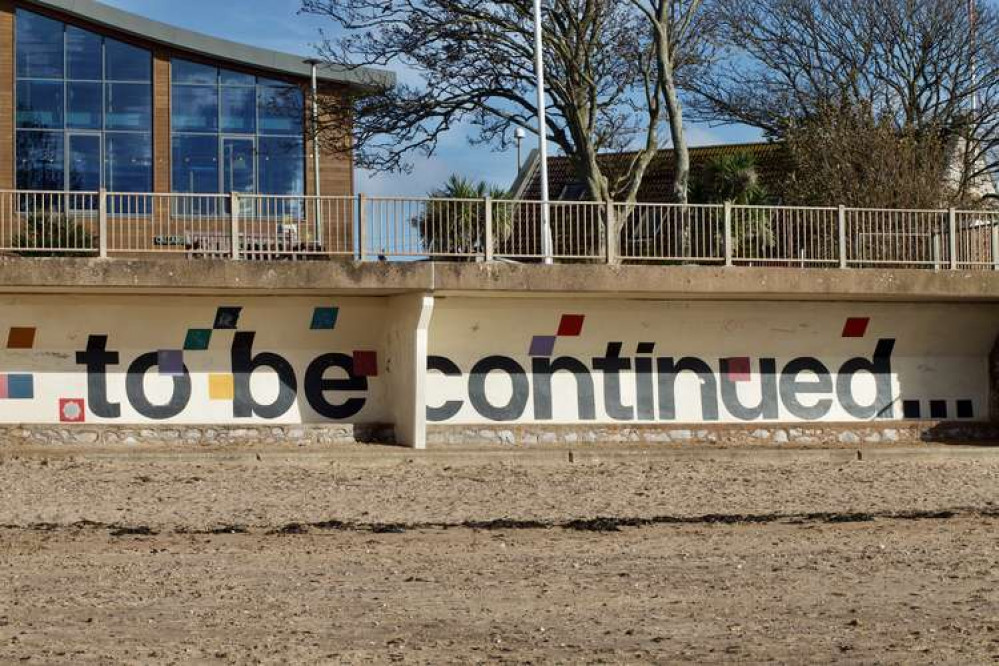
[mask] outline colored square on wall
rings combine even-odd
[[[8,399],[15,400],[29,400],[34,398],[34,379],[33,375],[21,374],[11,374],[7,376],[7,393]]]
[[[922,419],[922,410],[920,401],[916,400],[905,400],[903,403],[903,415],[905,419]]]
[[[581,335],[585,319],[584,315],[567,314],[562,316],[557,335],[560,337],[577,337]]]
[[[529,355],[533,357],[542,357],[553,356],[557,338],[554,336],[535,336],[532,339],[529,351]]]
[[[179,350],[160,350],[158,353],[158,362],[159,374],[165,376],[182,376],[184,373],[184,362],[183,351]]]
[[[311,326],[311,330],[335,330],[338,319],[339,309],[334,307],[321,307],[315,309],[312,320]]]
[[[0,399],[8,399],[8,384],[6,375],[0,375]]]
[[[377,353],[373,351],[355,351],[353,354],[353,375],[360,377],[378,377],[378,364]]]
[[[32,327],[12,327],[9,331],[7,345],[7,349],[33,349],[36,335],[36,329]]]
[[[85,401],[82,399],[59,399],[59,412],[60,422],[67,423],[84,423],[86,418]]]
[[[237,329],[239,319],[242,309],[241,307],[219,307],[218,309],[213,327],[216,330],[233,330]]]
[[[209,377],[209,399],[215,401],[230,401],[234,399],[234,377],[230,374],[211,374]]]
[[[930,402],[930,417],[933,419],[944,419],[948,418],[948,408],[947,401],[943,400],[934,400]]]
[[[751,380],[751,360],[747,357],[737,357],[723,360],[726,376],[730,382],[747,382]]]
[[[957,417],[961,419],[974,419],[975,417],[973,400],[957,400]]]
[[[843,329],[842,337],[847,338],[862,338],[866,336],[870,321],[870,318],[848,318]]]
[[[184,350],[191,351],[205,351],[209,349],[213,331],[210,329],[190,329],[187,333],[184,345]]]

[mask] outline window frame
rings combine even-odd
[[[134,194],[150,194],[155,186],[155,158],[154,125],[155,103],[153,73],[154,58],[152,50],[89,28],[52,17],[44,13],[18,7],[15,13],[14,46],[14,73],[13,108],[15,112],[13,157],[15,186],[18,180],[17,166],[18,160],[18,137],[21,132],[42,132],[61,135],[63,154],[62,188],[55,190],[43,190],[51,193],[81,194],[69,189],[69,135],[100,134],[100,182],[103,189],[107,184],[107,135],[141,135],[147,138],[152,158],[148,171],[144,176],[149,187],[145,191]],[[19,16],[24,14],[41,17],[61,25],[62,43],[62,78],[45,78],[19,75],[17,37]],[[20,81],[57,83],[62,85],[62,126],[57,128],[37,128],[19,127],[16,118],[18,85]],[[114,129],[108,127],[108,93],[112,84],[144,85],[147,89],[149,102],[149,126],[142,129]],[[101,40],[100,56],[101,79],[70,78],[69,63],[68,33],[70,28],[94,35]],[[150,64],[150,76],[148,80],[121,80],[108,78],[108,62],[106,45],[108,40],[124,44],[141,51],[148,56]],[[95,84],[100,86],[101,112],[100,128],[77,128],[69,126],[69,87],[73,84]],[[42,190],[29,190],[35,192],[42,192]]]

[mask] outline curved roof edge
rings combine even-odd
[[[75,17],[81,20],[175,48],[238,64],[294,76],[311,77],[311,65],[305,62],[307,57],[264,49],[206,35],[156,21],[91,0],[27,0],[27,5],[35,5]],[[396,75],[391,71],[362,67],[341,67],[324,64],[319,66],[319,79],[326,81],[368,87],[382,87],[395,85]]]

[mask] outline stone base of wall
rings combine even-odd
[[[571,445],[613,443],[685,446],[769,446],[822,447],[839,446],[908,445],[933,442],[942,443],[999,443],[999,423],[952,423],[924,421],[907,421],[864,424],[781,424],[669,425],[594,425],[462,426],[436,425],[428,427],[428,443],[439,445],[477,444],[516,445]]]
[[[86,444],[102,446],[170,445],[174,446],[245,445],[299,446],[359,443],[390,443],[394,441],[393,427],[389,425],[363,425],[340,424],[334,425],[242,426],[90,426],[86,425],[0,426],[0,449],[5,445],[43,445]]]

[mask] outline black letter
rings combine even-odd
[[[158,353],[152,352],[142,355],[135,359],[128,369],[126,379],[126,393],[129,401],[135,410],[148,419],[163,420],[172,418],[181,413],[189,403],[191,395],[191,381],[188,367],[184,366],[182,375],[172,377],[173,389],[170,400],[164,405],[154,405],[147,398],[144,388],[144,379],[147,372],[158,365]]]
[[[552,420],[552,377],[555,372],[565,371],[571,373],[576,380],[577,392],[577,412],[579,420],[590,421],[595,420],[594,384],[588,368],[579,360],[568,357],[560,357],[553,361],[546,358],[533,358],[534,416],[536,420]]]
[[[607,345],[605,357],[592,358],[593,369],[604,372],[604,395],[605,409],[609,417],[616,420],[627,421],[634,419],[634,408],[622,404],[620,378],[621,370],[631,370],[631,360],[619,357],[623,344],[619,342],[612,342]]]
[[[675,391],[676,380],[680,373],[687,371],[696,373],[701,385],[701,399],[702,417],[704,421],[718,421],[718,407],[717,384],[714,373],[708,364],[700,359],[689,357],[682,358],[675,363],[672,357],[657,358],[660,420],[671,421],[676,420]]]
[[[464,401],[458,400],[445,402],[441,407],[427,407],[427,420],[431,422],[443,422],[452,418],[458,414],[464,405]],[[444,357],[432,355],[428,357],[428,371],[437,371],[448,377],[460,377],[462,373],[459,367],[450,360]]]
[[[837,395],[844,409],[853,417],[859,419],[868,419],[873,417],[890,419],[894,416],[891,375],[892,376],[891,358],[895,343],[895,339],[883,339],[878,342],[873,361],[862,358],[851,359],[844,364],[838,374],[836,382]],[[876,394],[874,403],[866,406],[857,403],[853,395],[853,378],[859,372],[869,372],[874,376],[876,384]]]
[[[332,420],[343,420],[358,414],[366,404],[366,398],[354,397],[339,405],[332,404],[325,397],[326,391],[368,391],[368,382],[366,377],[358,377],[353,374],[353,357],[342,354],[332,353],[317,357],[307,368],[304,383],[304,389],[308,402],[319,415]],[[325,379],[326,370],[334,367],[342,369],[348,374],[348,379]]]
[[[265,352],[253,357],[252,350],[255,332],[237,332],[231,350],[231,358],[234,377],[234,416],[238,418],[251,417],[255,415],[265,419],[276,419],[286,413],[294,404],[297,393],[297,380],[293,369],[289,362],[279,355]],[[261,405],[256,402],[251,392],[250,381],[254,370],[268,366],[276,372],[279,382],[279,392],[274,402],[269,405]]]
[[[524,369],[513,359],[501,356],[492,356],[484,359],[473,367],[469,380],[469,397],[473,406],[480,415],[493,421],[515,421],[523,415],[528,401],[530,388]],[[491,404],[485,392],[485,383],[488,376],[492,371],[502,371],[509,375],[512,387],[512,394],[508,404],[498,407]]]
[[[817,359],[809,357],[805,357],[792,360],[786,365],[780,378],[780,395],[786,409],[795,417],[806,420],[818,420],[828,415],[832,405],[832,399],[817,400],[814,406],[809,407],[802,404],[798,397],[804,395],[813,395],[828,394],[832,392],[833,385],[828,368]],[[807,381],[799,380],[798,375],[809,370],[816,375],[816,379]]]
[[[724,358],[721,363],[721,396],[726,408],[734,417],[744,421],[753,421],[761,418],[773,420],[779,418],[779,407],[777,401],[776,360],[771,358],[764,358],[760,360],[761,396],[759,404],[753,408],[742,405],[737,392],[737,384],[729,376],[729,361]]]
[[[87,366],[88,402],[90,411],[96,416],[102,418],[120,418],[120,403],[108,403],[107,394],[106,369],[108,365],[117,365],[119,361],[119,353],[106,350],[107,336],[89,336],[86,352],[77,352],[76,357],[77,364]]]

